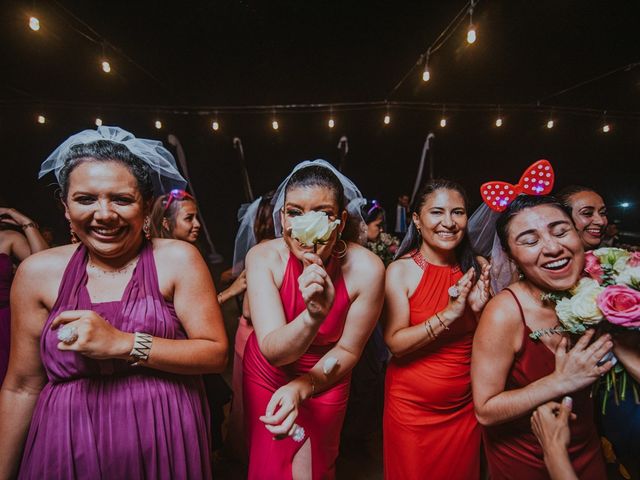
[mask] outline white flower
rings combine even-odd
[[[290,219],[290,224],[292,228],[291,236],[297,240],[302,244],[309,247],[313,246],[318,243],[326,242],[335,228],[341,223],[339,219],[332,222],[329,221],[329,217],[325,212],[317,211],[311,211],[303,215],[294,217]]]
[[[633,267],[628,266],[622,270],[616,279],[616,284],[625,284],[633,288],[637,288],[640,283],[640,266]]]
[[[629,259],[631,255],[630,252],[624,249],[612,247],[607,247],[603,248],[600,248],[593,251],[594,255],[598,257],[601,263],[601,264],[610,266],[616,273],[619,273],[626,268]]]
[[[573,315],[582,321],[585,325],[592,325],[598,323],[603,319],[603,315],[597,305],[596,298],[605,289],[599,285],[597,281],[590,278],[582,278],[579,282],[577,286],[572,289],[574,296],[570,299]]]
[[[571,298],[563,298],[556,303],[555,310],[561,324],[569,331],[574,333],[578,333],[584,330],[580,322],[573,312]]]

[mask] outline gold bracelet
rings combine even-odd
[[[307,372],[307,376],[309,379],[311,387],[311,393],[310,397],[314,397],[315,393],[315,380],[313,376],[310,372]]]
[[[430,318],[427,322],[427,324],[432,335],[435,340],[438,336],[434,331],[432,325],[430,323]]]
[[[444,329],[445,330],[449,330],[449,328],[442,320],[439,316],[437,312],[436,311],[435,315],[437,319],[441,325]]]
[[[425,320],[424,325],[425,332],[427,336],[427,338],[430,338],[431,335],[430,335],[427,325],[427,320]]]

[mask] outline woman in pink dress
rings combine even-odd
[[[340,433],[348,398],[350,372],[357,362],[382,308],[384,268],[381,261],[371,252],[354,242],[359,233],[361,218],[358,213],[361,195],[355,186],[325,161],[300,163],[276,194],[274,217],[277,235],[281,230],[283,237],[258,245],[249,252],[246,263],[251,316],[255,330],[247,342],[244,359],[244,407],[250,460],[249,479],[334,478]],[[311,240],[292,230],[292,224],[315,217],[321,225],[340,220],[340,225],[330,233],[324,228],[320,243],[308,247]],[[354,217],[359,223],[352,229]],[[314,212],[323,212],[327,218]]]

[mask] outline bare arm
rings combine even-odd
[[[246,257],[248,293],[249,301],[251,308],[251,318],[261,352],[270,363],[275,366],[290,364],[299,358],[306,351],[316,335],[324,319],[323,315],[312,316],[307,308],[292,321],[287,323],[273,272],[280,267],[281,258],[270,242],[266,244],[260,244],[251,249]]]
[[[640,350],[638,342],[640,336],[635,332],[629,332],[618,335],[614,338],[614,344],[613,351],[616,356],[622,363],[627,371],[636,381],[640,382]]]
[[[566,338],[561,341],[556,351],[556,368],[554,372],[522,388],[505,391],[505,384],[519,346],[519,340],[523,334],[523,326],[513,300],[503,293],[492,300],[485,309],[474,337],[471,371],[474,406],[479,423],[486,426],[500,424],[520,417],[530,412],[538,406],[553,399],[585,387],[593,382],[612,366],[609,362],[599,368],[596,364],[612,346],[609,338],[605,335],[588,347],[588,343],[593,335],[593,331],[587,332],[570,352],[566,351]]]
[[[148,360],[140,363],[147,367],[178,374],[191,374],[214,373],[223,371],[226,365],[228,344],[214,286],[208,270],[199,252],[186,242],[174,241],[162,248],[159,264],[168,269],[163,275],[168,275],[173,279],[174,291],[173,300],[175,311],[187,335],[187,339],[181,340],[154,337]],[[134,342],[134,334],[116,329],[94,312],[90,311],[68,311],[60,314],[52,323],[52,328],[58,328],[64,324],[73,325],[78,328],[78,340],[69,345],[59,342],[58,349],[75,351],[95,359],[110,358],[128,359]],[[190,268],[185,275],[185,264]]]
[[[42,279],[42,275],[37,266],[24,262],[18,270],[11,289],[12,327],[11,352],[8,371],[0,392],[0,457],[0,479],[11,478],[15,476],[34,409],[41,390],[47,381],[40,357],[39,341],[43,325],[48,315],[48,311],[38,297],[37,290],[38,281]]]
[[[261,419],[266,425],[268,430],[275,435],[285,435],[293,427],[297,412],[296,398],[298,404],[313,395],[329,389],[352,370],[358,361],[380,315],[384,296],[384,267],[379,259],[369,252],[357,258],[358,266],[352,277],[359,279],[355,286],[357,295],[350,306],[342,335],[337,344],[306,374],[296,378],[274,393],[265,414]],[[337,360],[336,366],[328,373],[324,372],[325,362],[332,357]],[[275,411],[280,404],[280,409]]]
[[[42,236],[36,224],[28,217],[13,208],[8,208],[0,207],[0,215],[5,215],[4,220],[11,224],[21,227],[24,235],[16,234],[11,244],[11,251],[13,256],[19,260],[22,261],[30,255],[48,248],[50,248]]]

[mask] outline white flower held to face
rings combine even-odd
[[[327,214],[321,211],[311,211],[303,215],[294,217],[290,219],[291,231],[291,236],[305,246],[310,247],[328,241],[334,229],[340,224],[340,220],[337,219],[331,222]]]
[[[599,323],[604,317],[597,305],[596,298],[604,289],[597,281],[590,278],[582,278],[577,285],[571,292],[575,294],[571,299],[571,308],[575,316],[587,325],[591,325]]]

